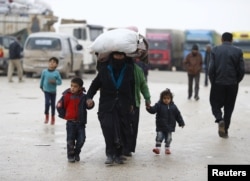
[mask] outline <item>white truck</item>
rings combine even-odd
[[[80,45],[76,38],[67,34],[52,32],[36,32],[38,33],[33,33],[29,35],[25,42],[24,46],[23,57],[23,68],[27,76],[30,77],[34,74],[40,76],[43,70],[48,67],[48,61],[51,57],[55,57],[59,60],[58,64],[57,69],[61,74],[62,78],[69,78],[70,74],[74,73],[73,74],[80,77],[82,76],[83,63],[82,60],[83,60],[82,45]]]
[[[58,27],[58,31],[61,33],[65,33],[70,35],[73,36],[78,39],[79,45],[80,43],[83,47],[83,65],[84,73],[96,73],[97,58],[95,54],[90,52],[89,47],[99,35],[103,33],[104,29],[104,27],[100,25],[98,25],[88,24],[86,20],[63,19],[61,19],[61,20],[60,24]]]

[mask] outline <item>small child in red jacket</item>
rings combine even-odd
[[[68,161],[71,162],[80,161],[80,156],[81,149],[83,146],[85,142],[86,137],[85,130],[85,126],[87,123],[87,109],[90,109],[94,107],[94,105],[90,107],[91,106],[87,106],[86,102],[86,98],[85,89],[83,86],[83,82],[81,78],[76,77],[71,80],[71,84],[70,88],[64,91],[63,95],[57,104],[57,110],[59,114],[59,118],[60,117],[66,120],[67,120],[66,126],[67,136],[67,153]]]

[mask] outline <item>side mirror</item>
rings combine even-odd
[[[83,46],[79,44],[76,46],[76,48],[78,51],[83,49]]]

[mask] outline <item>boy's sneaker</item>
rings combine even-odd
[[[68,162],[72,162],[71,163],[75,162],[75,157],[71,156],[72,157],[68,157]]]
[[[156,148],[155,147],[152,151],[156,154],[160,154],[160,149]]]
[[[78,162],[80,161],[80,157],[78,153],[76,156],[75,154],[75,161],[79,161]]]
[[[49,121],[49,115],[47,114],[45,114],[45,119],[44,123],[47,124]]]
[[[51,125],[54,125],[55,123],[55,116],[51,116]]]
[[[166,149],[165,152],[165,154],[171,154],[171,153],[170,149]]]

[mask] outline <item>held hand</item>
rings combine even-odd
[[[87,107],[93,107],[94,103],[95,102],[91,99],[89,99],[86,101]]]
[[[146,109],[149,109],[150,108],[150,104],[152,103],[149,102],[145,102]]]

